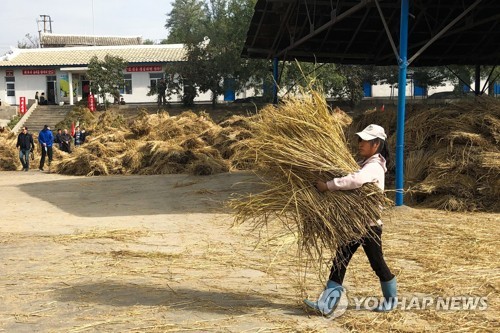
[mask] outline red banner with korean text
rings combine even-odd
[[[19,108],[19,112],[22,116],[23,115],[27,112],[26,100],[26,97],[20,97]]]
[[[149,72],[162,71],[162,66],[160,65],[151,65],[147,66],[129,66],[126,68],[126,72]]]
[[[55,69],[25,69],[21,71],[23,75],[55,75],[56,73]]]
[[[93,94],[89,94],[88,97],[87,103],[88,107],[88,109],[92,112],[96,111],[96,102]]]

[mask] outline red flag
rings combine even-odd
[[[75,134],[75,126],[74,122],[72,122],[71,129],[71,136],[74,136]]]

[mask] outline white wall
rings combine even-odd
[[[386,84],[372,85],[372,97],[387,97],[391,96],[391,90],[390,85]],[[447,81],[444,86],[434,87],[428,89],[428,94],[429,96],[435,93],[440,92],[449,91],[453,91],[454,85],[451,81]],[[408,80],[406,87],[406,96],[409,97],[413,96],[413,87]],[[398,89],[393,87],[393,96],[396,97],[398,96]],[[481,90],[485,83],[487,80],[481,80]],[[474,83],[472,83],[472,87],[474,90]],[[487,90],[485,93],[487,94]]]
[[[46,82],[46,75],[22,75],[22,69],[14,69],[15,85],[15,103],[12,105],[19,105],[19,97],[26,97],[26,100],[30,99],[34,99],[36,91],[39,91],[39,93],[46,90],[47,85]],[[6,71],[3,67],[0,70],[0,99],[4,102],[8,102],[8,99],[6,95],[6,83],[5,81]]]

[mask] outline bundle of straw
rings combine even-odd
[[[9,131],[10,132],[0,133],[0,170],[5,171],[11,171],[18,170],[21,165],[19,158],[19,153],[16,147],[17,138],[15,134]]]
[[[323,258],[322,254],[325,248],[334,251],[337,247],[359,239],[370,232],[369,223],[379,218],[381,208],[386,202],[384,195],[374,184],[366,184],[356,190],[319,193],[314,186],[317,180],[327,181],[354,172],[360,168],[349,152],[342,125],[346,123],[332,114],[321,92],[311,90],[304,99],[292,98],[277,107],[269,106],[262,110],[254,127],[254,137],[243,141],[236,146],[236,158],[240,160],[253,160],[257,167],[256,172],[262,180],[267,190],[261,193],[234,198],[229,202],[229,206],[235,210],[235,223],[251,220],[260,228],[275,219],[283,222],[285,227],[298,234],[299,244],[305,252],[313,257]]]

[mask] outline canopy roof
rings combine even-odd
[[[242,57],[288,60],[296,59],[302,61],[354,64],[395,65],[399,35],[401,0],[258,0],[256,5],[242,53]],[[408,44],[408,58],[412,66],[434,66],[454,64],[496,65],[500,58],[500,0],[416,0],[410,2],[410,10]]]

